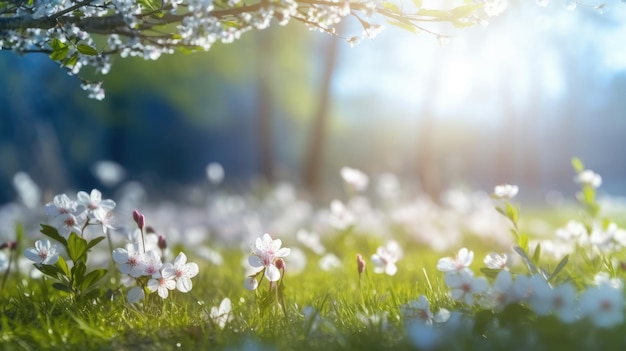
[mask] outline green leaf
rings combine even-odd
[[[58,61],[62,60],[66,57],[69,52],[69,47],[64,47],[57,50],[54,50],[49,56],[52,60],[56,60]]]
[[[65,60],[63,64],[67,67],[74,67],[78,60],[78,55],[75,51],[75,53]]]
[[[541,245],[538,243],[535,248],[533,255],[532,260],[534,264],[538,265],[540,257],[541,251]]]
[[[514,206],[508,202],[505,204],[506,208],[506,215],[516,226],[518,222],[518,209]]]
[[[52,265],[46,265],[38,263],[34,264],[35,268],[36,268],[44,274],[58,280],[60,279],[60,275],[63,275],[63,273],[59,267]]]
[[[76,233],[72,232],[69,238],[67,247],[69,256],[75,263],[75,264],[79,261],[84,260],[86,255],[87,249],[87,243],[85,239],[79,237]]]
[[[93,247],[106,238],[105,236],[100,236],[88,242],[86,249],[87,250],[91,249]]]
[[[66,285],[61,283],[56,282],[51,285],[54,287],[54,288],[65,292],[70,293],[71,291],[70,287]]]
[[[56,264],[60,271],[63,275],[69,278],[70,274],[70,271],[67,264],[65,260],[62,256],[59,256],[59,258]]]
[[[107,271],[106,269],[97,269],[95,270],[90,272],[86,275],[85,275],[83,280],[79,287],[81,291],[87,291],[94,287],[98,281],[106,275]]]
[[[552,281],[561,271],[567,264],[569,259],[569,255],[566,255],[558,264],[554,270],[550,275],[549,277],[549,281]]]
[[[54,38],[50,43],[50,47],[51,47],[53,51],[59,50],[68,46],[64,43],[59,40],[60,39]]]
[[[527,235],[522,233],[523,234],[519,234],[517,243],[518,245],[525,253],[528,252],[529,246],[528,242],[529,240]]]
[[[67,247],[67,240],[59,234],[56,228],[47,225],[41,224],[42,229],[39,231],[43,234],[60,243],[64,246]]]
[[[79,287],[82,283],[86,272],[86,265],[81,261],[77,261],[71,270],[72,277],[74,281],[74,285]]]
[[[413,4],[419,9],[421,9],[422,5],[422,0],[412,0]]]
[[[98,55],[98,51],[94,48],[88,45],[84,44],[78,44],[77,47],[78,52],[85,55],[94,56]]]
[[[583,163],[579,158],[575,157],[573,159],[572,157],[571,163],[575,171],[579,173],[585,170],[584,164]]]
[[[538,272],[537,268],[532,261],[528,256],[525,250],[518,246],[516,246],[515,248],[514,246],[514,251],[518,253],[526,264],[531,274],[534,274]]]

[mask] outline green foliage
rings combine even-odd
[[[61,255],[55,265],[41,264],[35,264],[35,267],[45,275],[58,281],[51,285],[56,289],[70,294],[75,298],[86,296],[88,297],[98,293],[96,289],[100,281],[107,273],[107,269],[97,269],[87,272],[87,260],[89,250],[106,238],[103,236],[88,241],[78,235],[73,231],[67,240],[59,234],[56,228],[42,224],[41,233],[49,237],[63,245],[70,259],[73,263],[70,269],[64,258]]]

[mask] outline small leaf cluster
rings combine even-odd
[[[37,269],[47,276],[51,277],[57,281],[52,284],[54,288],[67,293],[75,298],[82,297],[91,297],[99,295],[100,291],[97,288],[100,281],[107,273],[107,269],[95,269],[87,272],[87,261],[89,250],[106,238],[103,235],[89,241],[72,232],[67,240],[59,234],[56,228],[42,224],[41,233],[61,244],[68,255],[71,267],[62,255],[54,265],[50,265],[38,263],[34,265]]]

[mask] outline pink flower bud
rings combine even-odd
[[[139,229],[143,230],[145,222],[145,218],[143,214],[141,214],[138,210],[134,210],[133,213],[133,219],[137,225],[138,225]]]
[[[357,254],[357,265],[359,276],[365,269],[366,263],[363,259],[361,254]]]
[[[280,270],[284,269],[285,267],[285,263],[283,259],[281,258],[279,258],[275,260],[275,266]]]
[[[167,248],[167,244],[164,236],[163,235],[159,235],[158,238],[158,246],[161,250],[165,250]]]
[[[17,245],[18,244],[14,241],[9,241],[11,242],[4,243],[0,245],[0,249],[4,249],[7,248],[12,251],[16,249]]]

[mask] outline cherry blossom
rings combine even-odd
[[[57,249],[55,245],[52,245],[50,241],[46,239],[41,240],[37,240],[35,243],[35,247],[27,248],[24,252],[25,257],[35,263],[47,265],[54,265],[58,261],[59,257],[57,253]]]
[[[519,191],[519,187],[515,185],[507,184],[503,184],[501,185],[495,186],[494,191],[494,196],[500,199],[508,200],[516,196]]]
[[[452,272],[471,271],[469,267],[473,261],[474,255],[473,251],[470,251],[466,248],[461,248],[455,258],[446,257],[438,260],[437,267],[438,270],[444,272]]]
[[[355,223],[356,219],[354,215],[341,201],[337,200],[333,200],[330,205],[330,212],[329,216],[328,221],[331,227],[340,230],[346,230]]]
[[[354,168],[348,167],[343,167],[340,171],[341,176],[344,181],[349,187],[355,191],[360,192],[366,190],[369,182],[369,178],[366,174],[359,170]]]
[[[475,295],[485,292],[488,287],[488,281],[483,277],[475,278],[470,272],[463,270],[458,272],[448,272],[444,278],[446,284],[451,290],[451,297],[457,301],[461,301],[469,305],[473,304]]]
[[[624,302],[623,289],[614,287],[607,284],[600,285],[591,287],[584,291],[581,296],[579,302],[582,315],[590,318],[594,325],[603,328],[607,328],[621,324],[624,320]]]
[[[147,283],[147,288],[152,292],[157,291],[158,295],[163,299],[167,298],[169,294],[169,290],[174,290],[176,287],[176,276],[174,272],[170,270],[171,271],[158,272],[154,273],[151,278]]]
[[[487,267],[487,268],[494,269],[507,269],[507,260],[508,258],[506,254],[501,255],[494,252],[490,252],[485,258],[483,262],[484,262]]]
[[[132,277],[136,278],[142,276],[145,270],[145,260],[143,252],[140,251],[139,244],[135,243],[129,243],[123,248],[118,248],[113,251],[112,256],[114,261],[118,264],[118,268],[121,273],[130,275]]]
[[[195,277],[199,272],[199,266],[195,263],[187,263],[187,258],[185,254],[181,252],[176,258],[173,263],[174,264],[168,263],[164,264],[161,271],[163,276],[173,274],[176,280],[176,289],[184,293],[189,292],[192,288],[192,283],[191,278]]]
[[[52,217],[56,217],[63,214],[70,214],[77,215],[84,211],[84,207],[79,205],[78,203],[72,200],[65,194],[61,194],[55,196],[52,202],[45,205],[44,210],[47,215]]]
[[[84,212],[76,216],[70,213],[63,213],[57,216],[53,219],[51,224],[57,229],[60,235],[67,239],[70,235],[73,232],[78,234],[82,234],[82,226],[86,220]]]
[[[374,264],[374,272],[379,274],[381,273],[385,273],[388,275],[395,275],[397,271],[397,267],[395,263],[400,259],[402,255],[402,251],[399,245],[396,241],[390,241],[386,246],[378,248],[376,253],[372,255],[371,259]]]
[[[583,170],[582,172],[578,173],[575,179],[575,181],[581,184],[591,186],[592,188],[596,188],[600,187],[602,183],[602,179],[600,175],[596,173],[591,170]]]
[[[223,329],[227,323],[233,319],[233,316],[231,312],[232,308],[232,304],[230,298],[224,298],[220,303],[219,307],[212,307],[210,313],[210,317],[213,322],[221,329]]]
[[[251,291],[256,290],[259,284],[258,281],[254,275],[252,276],[248,276],[244,281],[244,286],[246,289]]]
[[[252,248],[252,254],[249,258],[248,261],[251,266],[257,268],[265,268],[265,277],[272,282],[280,280],[280,272],[276,265],[276,260],[284,258],[290,254],[291,250],[288,248],[281,248],[282,242],[280,239],[273,240],[270,235],[266,233],[261,237],[256,239],[255,245]]]
[[[116,204],[113,200],[108,199],[102,200],[101,192],[96,189],[92,189],[90,195],[83,191],[77,192],[77,197],[78,203],[86,208],[89,213],[90,218],[94,218],[99,221],[103,222],[107,216],[107,214],[115,208]]]

